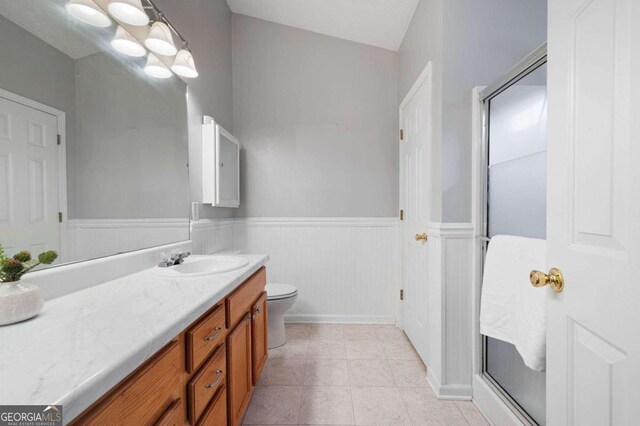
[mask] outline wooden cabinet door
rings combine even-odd
[[[255,387],[267,360],[268,354],[268,339],[267,331],[268,327],[267,318],[267,293],[263,292],[261,296],[252,307],[252,355],[252,370],[253,384]]]
[[[253,388],[252,384],[251,339],[251,318],[248,313],[229,334],[227,337],[228,405],[228,417],[230,426],[240,425],[241,421],[248,406],[252,393]]]

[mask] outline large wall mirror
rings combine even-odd
[[[90,26],[71,17],[64,8],[66,0],[2,0],[0,6],[0,240],[8,256],[24,249],[36,254],[46,250],[56,250],[60,255],[54,265],[105,256],[189,239],[188,156],[186,86],[180,78],[154,79],[143,72],[145,58],[123,56],[113,50],[110,43],[116,30],[115,23],[105,29]]]

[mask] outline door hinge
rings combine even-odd
[[[61,145],[61,135],[59,134],[57,134],[57,145]]]
[[[400,140],[404,140],[404,133],[403,129],[400,129]]]
[[[63,214],[64,213],[60,212],[58,214],[59,223],[62,223],[63,219]]]
[[[400,293],[400,300],[403,300],[404,298],[403,288],[402,290],[401,288]]]
[[[403,222],[404,216],[404,212],[402,208],[400,211],[399,217],[401,222],[402,220]]]

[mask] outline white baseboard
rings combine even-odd
[[[472,386],[468,385],[444,385],[440,387],[440,391],[437,398],[444,400],[453,400],[468,401],[472,400]]]
[[[307,314],[293,314],[291,315],[285,315],[285,322],[290,323],[318,323],[320,324],[325,323],[329,324],[334,323],[357,324],[395,324],[395,318],[392,316],[379,316],[357,315],[329,315]]]
[[[473,389],[471,385],[442,385],[439,379],[432,369],[427,366],[427,381],[438,398],[442,400],[452,400],[467,401],[472,400],[473,394]]]

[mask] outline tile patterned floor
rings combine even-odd
[[[471,402],[439,401],[426,382],[426,369],[404,333],[392,325],[347,325],[333,324],[323,325],[287,324],[287,344],[270,352],[270,357],[255,392],[244,420],[245,425],[453,425],[485,426],[489,425]]]

